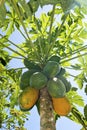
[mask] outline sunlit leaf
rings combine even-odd
[[[71,104],[81,106],[83,107],[84,106],[84,102],[82,96],[81,96],[76,92],[78,91],[72,91],[71,89],[71,91],[67,93],[68,99],[70,100]]]
[[[0,23],[1,25],[4,21],[6,17],[6,9],[3,1],[2,3],[1,1],[0,6]]]
[[[80,38],[87,39],[87,29],[85,28],[86,29],[82,29],[82,30],[79,34],[79,36]]]
[[[77,83],[79,88],[82,89],[83,87],[83,85],[85,77],[83,72],[81,73],[74,78],[76,79],[74,79]]]

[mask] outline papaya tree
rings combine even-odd
[[[64,116],[73,121],[82,125],[82,130],[87,130],[87,104],[83,96],[79,94],[79,91],[82,91],[86,97],[87,91],[87,42],[86,44],[87,36],[87,28],[86,30],[87,23],[85,22],[87,11],[86,6],[86,2],[79,0],[31,0],[1,0],[0,3],[0,96],[2,100],[0,100],[0,129],[6,129],[25,130],[24,125],[27,119],[28,121],[29,110],[33,108],[34,105],[36,105],[40,119],[40,130],[57,130],[56,125],[57,120],[62,116]],[[15,59],[16,59],[15,63],[17,67],[13,68],[9,64]],[[80,111],[80,107],[82,108],[83,112]],[[45,13],[43,9],[47,9]],[[20,39],[22,36],[22,42]],[[18,62],[20,64],[17,66]],[[19,42],[17,39],[18,36]],[[22,64],[22,67],[19,65]]]

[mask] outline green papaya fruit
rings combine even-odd
[[[33,73],[30,79],[30,86],[31,86],[37,89],[41,89],[41,88],[45,87],[46,83],[47,85],[47,80],[48,80],[46,76],[41,72],[36,72],[34,73]]]
[[[60,69],[59,63],[58,63],[54,61],[48,61],[44,68],[43,69],[43,73],[49,78],[53,78],[54,77],[59,73]]]
[[[31,69],[35,69],[36,70],[41,71],[41,68],[39,67],[40,66],[35,63],[31,61],[29,61],[26,57],[24,60],[24,64],[26,67],[27,68],[31,70]]]
[[[60,71],[56,76],[56,77],[59,76],[57,77],[64,75],[66,71],[62,66],[60,69]]]
[[[48,91],[51,96],[52,97],[57,98],[65,96],[66,92],[66,89],[64,84],[61,80],[57,78],[52,78],[54,79],[49,80],[47,84],[47,87]]]
[[[60,57],[56,55],[51,56],[48,60],[49,61],[55,61],[59,63],[60,61]]]
[[[66,92],[69,92],[71,88],[71,84],[70,83],[64,76],[59,76],[61,77],[58,77],[64,84],[66,88]]]
[[[21,77],[20,82],[20,89],[24,90],[24,89],[30,85],[30,79],[31,75],[36,71],[34,70],[31,70],[24,72]]]

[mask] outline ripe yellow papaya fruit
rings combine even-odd
[[[53,107],[55,112],[59,115],[61,116],[65,116],[69,114],[71,110],[71,105],[68,99],[66,98],[68,97],[63,96],[65,97],[59,98],[52,98]]]
[[[38,90],[34,88],[29,87],[25,88],[23,92],[19,95],[19,103],[20,109],[26,111],[24,110],[28,110],[32,108],[35,104],[38,99],[39,95],[39,90]]]

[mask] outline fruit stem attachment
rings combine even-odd
[[[55,120],[53,110],[51,98],[48,93],[47,90],[46,86],[45,88],[41,89],[40,92],[40,130],[56,130],[55,125]]]

